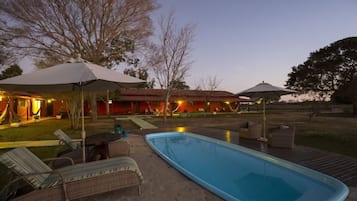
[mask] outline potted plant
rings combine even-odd
[[[12,119],[11,123],[10,121],[10,126],[13,127],[19,127],[20,125],[21,120],[17,118],[13,118],[15,119]]]
[[[62,114],[61,113],[57,113],[59,114],[56,114],[56,119],[61,119],[62,118]]]
[[[63,107],[59,108],[58,113],[56,115],[56,119],[61,119],[62,118],[63,108],[61,108]]]
[[[40,118],[40,116],[39,115],[35,115],[34,118],[35,122],[38,122]]]

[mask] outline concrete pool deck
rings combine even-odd
[[[142,194],[138,196],[136,188],[129,188],[90,197],[80,200],[103,201],[115,200],[122,201],[154,201],[158,200],[169,201],[174,200],[181,201],[216,201],[223,200],[192,181],[180,173],[169,165],[151,150],[149,146],[146,143],[144,137],[145,133],[151,133],[147,131],[141,133],[138,130],[137,134],[130,134],[127,139],[131,146],[131,151],[130,155],[136,160],[144,176],[144,182],[142,186]],[[357,201],[357,189],[355,185],[349,188],[351,192],[347,201]],[[245,142],[245,140],[240,140],[240,144],[246,144],[246,146],[257,149],[262,148],[254,141]],[[231,140],[233,143],[237,140],[233,133],[231,136]],[[215,135],[212,130],[211,133],[214,137],[218,138],[219,134]],[[304,153],[306,154],[312,152],[308,148]],[[199,133],[200,129],[191,129]],[[289,152],[286,150],[280,150],[280,152]],[[299,154],[294,154],[298,157],[302,157]],[[305,156],[306,159],[312,156]]]

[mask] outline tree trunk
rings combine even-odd
[[[10,124],[15,117],[14,112],[14,107],[13,100],[12,96],[10,96],[8,97],[9,101],[9,122]]]
[[[70,121],[70,125],[72,129],[77,129],[79,128],[79,124],[81,109],[80,105],[81,105],[79,100],[75,98],[71,99],[66,100],[67,107],[66,105],[69,121]]]
[[[168,100],[168,94],[166,94],[165,98],[164,107],[164,111],[163,115],[164,119],[163,117],[165,123],[167,119],[167,114]]]
[[[164,108],[164,115],[163,113],[164,117],[164,122],[166,122],[167,118],[168,103],[169,101],[170,93],[170,89],[166,89],[165,97]]]
[[[106,114],[109,118],[110,114],[110,110],[109,99],[109,90],[107,90],[106,95]]]
[[[357,117],[357,99],[354,99],[352,106],[353,104],[353,116],[356,117]]]

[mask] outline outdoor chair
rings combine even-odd
[[[75,150],[79,149],[80,147],[81,146],[74,141],[65,133],[60,129],[57,129],[54,133],[58,138],[60,142],[60,144],[64,144],[68,145],[71,149],[72,151]]]
[[[61,147],[58,148],[57,153],[57,157],[67,157],[71,158],[74,162],[75,164],[84,162],[83,161],[82,149],[80,145],[80,144],[77,143],[70,138],[65,132],[60,129],[58,129],[53,133],[58,137],[59,141],[60,146],[61,145],[66,144],[69,148],[70,149],[60,151]],[[51,162],[51,166],[57,168],[68,165],[68,161],[62,160],[56,160]],[[86,153],[87,157],[89,152],[91,148],[90,147],[86,147]]]
[[[20,177],[15,180],[4,187],[0,194],[9,194],[5,189],[10,189],[11,185],[16,181],[22,179],[32,186],[33,190],[25,194],[13,198],[13,200],[29,200],[33,201],[44,200],[58,201],[79,199],[84,197],[129,187],[138,187],[140,195],[140,186],[143,180],[142,174],[134,159],[127,157],[117,157],[105,160],[91,162],[73,165],[53,170],[26,148],[22,147],[8,151],[0,156],[0,162]]]
[[[130,152],[130,147],[129,143],[125,140],[120,139],[113,141],[103,142],[99,145],[96,145],[89,154],[91,158],[89,158],[90,161],[101,160],[110,158],[114,157],[129,156]]]
[[[291,126],[281,125],[281,126],[270,129],[269,128],[268,135],[268,141],[269,145],[273,147],[286,148],[290,148],[290,149],[294,147],[295,130],[295,126]]]
[[[129,156],[130,154],[130,145],[126,140],[118,139],[120,140],[112,141],[107,143],[107,150],[108,156],[109,158],[116,157],[125,156]]]
[[[89,136],[86,141],[86,156],[87,162],[97,160],[107,159],[109,158],[123,156],[129,156],[130,150],[130,146],[128,142],[122,139],[114,140],[121,136],[112,134],[110,135],[104,133],[100,134]],[[61,129],[57,129],[54,133],[60,140],[60,143],[64,142],[72,149],[58,153],[57,157],[68,157],[72,158],[75,163],[83,163],[82,149],[78,146],[76,147],[77,144],[65,133]],[[67,161],[55,161],[51,163],[53,167],[60,167],[68,165]],[[101,138],[102,135],[107,138],[104,142]]]
[[[241,124],[240,123],[239,130],[239,137],[250,139],[257,139],[261,137],[262,129],[262,124],[258,123],[253,123],[255,122],[247,121],[249,122],[245,122]]]

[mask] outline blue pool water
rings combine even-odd
[[[146,135],[146,140],[153,150],[173,166],[187,176],[224,199],[229,200],[254,201],[279,201],[302,200],[300,201],[344,200],[347,196],[349,192],[347,187],[340,181],[329,176],[281,159],[259,152],[236,145],[206,137],[189,133],[167,132]]]

